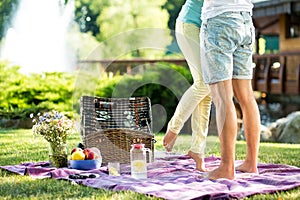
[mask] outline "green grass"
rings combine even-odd
[[[95,189],[80,185],[73,185],[67,181],[60,181],[53,179],[33,179],[27,176],[22,176],[0,169],[0,199],[99,199],[104,200],[108,199],[121,200],[126,199],[130,200],[147,199],[160,199],[129,191],[115,192],[107,190]],[[46,141],[40,137],[33,137],[30,130],[19,129],[15,130],[0,129],[0,165],[11,165],[18,164],[22,162],[39,161],[44,161],[48,159],[48,146]],[[300,145],[269,143],[261,143],[260,148],[259,161],[263,163],[277,163],[292,165],[300,167],[299,151]],[[292,190],[279,192],[273,194],[261,195],[257,195],[244,199],[284,199],[288,200],[293,199],[300,199],[300,187]],[[181,134],[178,139],[174,148],[175,152],[186,153],[190,143],[191,139],[190,135]],[[214,155],[220,157],[218,137],[210,136],[207,143],[207,156]],[[237,159],[243,159],[245,155],[246,145],[244,141],[237,141],[237,151],[236,155]],[[68,143],[69,149],[73,148],[80,140],[79,133],[69,138]],[[154,137],[157,141],[155,149],[159,151],[163,150],[162,142],[163,134],[158,134]]]

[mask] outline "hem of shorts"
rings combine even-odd
[[[233,75],[232,79],[237,79],[241,80],[239,79],[248,80],[253,79],[251,75],[251,77],[247,76],[238,76],[234,77]]]
[[[210,84],[208,85],[218,83],[223,81],[230,80],[232,79],[230,78],[225,78],[223,79],[211,81],[205,81],[205,84]]]
[[[226,78],[214,81],[210,81],[208,82],[206,81],[203,83],[208,84],[213,84],[224,81],[229,80],[235,79],[244,80],[251,80],[254,78],[247,76],[237,76],[239,77]]]

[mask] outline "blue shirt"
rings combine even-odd
[[[205,0],[186,0],[185,4],[183,5],[179,14],[177,18],[177,20],[179,20],[185,23],[189,23],[194,24],[200,28],[201,26],[202,21],[201,20],[201,10],[203,5],[203,1]]]

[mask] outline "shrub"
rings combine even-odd
[[[74,75],[58,72],[38,74],[24,75],[18,72],[19,68],[18,66],[9,66],[9,64],[5,62],[0,62],[0,88],[6,88],[0,91],[0,116],[5,118],[16,119],[27,119],[30,113],[54,109],[60,111],[68,112],[72,111],[72,104],[71,99],[73,92],[73,87]]]
[[[85,91],[80,91],[74,97],[74,83],[76,78],[75,74],[58,72],[37,74],[24,75],[18,72],[19,66],[9,66],[9,64],[4,62],[0,62],[0,88],[6,88],[0,91],[0,117],[7,119],[27,119],[30,113],[42,112],[52,110],[57,110],[72,118],[74,113],[74,108],[78,111],[79,105],[78,101],[73,102],[73,98],[79,98]],[[94,95],[104,97],[119,97],[142,96],[148,96],[151,100],[152,104],[158,104],[163,106],[167,113],[167,119],[169,120],[175,109],[179,99],[192,82],[192,78],[188,69],[184,67],[168,63],[157,63],[153,65],[143,65],[142,68],[137,70],[133,69],[133,74],[121,75],[116,75],[113,77],[104,76],[99,80],[86,80],[92,82],[89,84],[97,84]],[[87,84],[82,87],[90,87]]]

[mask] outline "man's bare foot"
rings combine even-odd
[[[249,173],[253,173],[258,174],[258,172],[257,165],[254,165],[249,162],[247,162],[245,161],[244,163],[236,167],[236,170],[243,172]]]
[[[235,177],[235,173],[234,169],[230,170],[220,166],[219,167],[209,172],[208,171],[207,178],[211,180],[216,180],[221,178],[225,178],[231,180],[233,180]]]
[[[175,143],[177,138],[177,134],[169,130],[164,137],[163,142],[163,144],[165,148],[168,152],[171,152]]]
[[[196,169],[202,172],[206,172],[208,171],[205,167],[205,165],[204,158],[200,156],[202,155],[199,153],[195,153],[191,151],[188,151],[188,155],[196,162]]]

